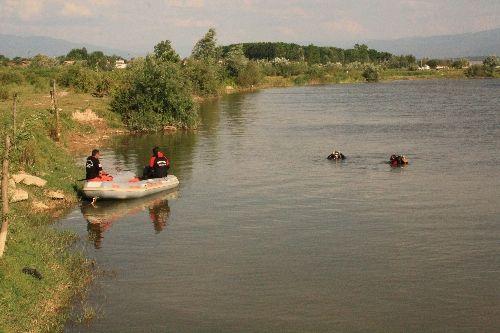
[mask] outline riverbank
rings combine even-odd
[[[260,89],[274,88],[279,87],[288,87],[310,85],[339,84],[352,83],[365,83],[366,81],[362,75],[361,71],[352,71],[349,73],[345,73],[341,75],[326,75],[318,77],[313,77],[305,75],[299,75],[287,77],[277,76],[268,76],[263,79],[261,83],[251,87],[236,87],[230,86],[226,87],[224,94],[233,93],[237,93],[253,91]],[[414,80],[437,79],[466,79],[463,69],[432,70],[420,71],[414,71],[398,69],[387,69],[380,72],[380,82],[387,82],[401,80]],[[203,98],[198,98],[199,101],[203,101]]]
[[[10,175],[23,171],[48,181],[43,187],[30,186],[21,183],[15,184],[16,188],[28,193],[28,199],[20,202],[11,203],[10,222],[5,253],[0,262],[0,332],[61,332],[68,317],[70,307],[76,296],[82,294],[92,279],[92,263],[81,253],[71,248],[77,240],[76,235],[54,229],[51,225],[78,202],[77,190],[80,186],[78,180],[84,177],[83,168],[75,163],[75,157],[92,148],[114,133],[122,129],[120,121],[107,111],[108,100],[98,99],[86,94],[78,94],[63,92],[58,95],[58,105],[61,109],[61,142],[56,142],[49,137],[54,127],[54,118],[50,109],[50,95],[35,93],[25,89],[20,91],[16,118],[17,130],[10,157]],[[0,106],[2,123],[6,125],[0,132],[3,141],[6,130],[12,131],[11,101],[1,101]],[[33,268],[41,274],[41,279],[22,272],[25,267]],[[97,115],[91,119],[72,119],[77,112]],[[47,195],[51,190],[61,194],[62,199],[52,199]]]

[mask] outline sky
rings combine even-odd
[[[22,0],[0,0],[0,33],[26,36],[33,35],[54,37],[76,42],[87,43],[139,53],[150,52],[157,42],[168,39],[183,57],[189,54],[195,42],[211,27],[216,28],[219,44],[256,41],[284,41],[302,44],[336,45],[346,47],[346,42],[419,36],[427,36],[482,31],[500,27],[500,0],[311,0],[276,0],[270,1],[254,0]]]

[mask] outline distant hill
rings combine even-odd
[[[473,33],[424,37],[413,37],[390,40],[374,40],[356,41],[360,43],[365,43],[371,48],[381,51],[386,51],[395,54],[412,54],[418,57],[442,58],[478,57],[490,55],[500,55],[500,28],[491,30]],[[136,52],[125,51],[83,43],[70,42],[65,40],[39,36],[20,36],[0,34],[0,53],[10,58],[17,56],[26,57],[31,57],[39,53],[51,56],[66,55],[71,49],[85,46],[89,52],[99,50],[109,55],[115,54],[127,58],[141,55]],[[341,42],[336,45],[327,45],[348,48],[355,43]]]
[[[491,30],[473,33],[424,37],[418,37],[404,38],[392,40],[370,40],[364,42],[370,47],[378,50],[382,50],[396,54],[412,54],[419,58],[425,57],[436,58],[446,58],[473,57],[493,55],[500,55],[500,28]]]
[[[54,38],[39,36],[19,36],[3,34],[0,34],[0,54],[12,58],[17,56],[24,57],[31,57],[38,54],[42,54],[50,56],[58,56],[67,54],[71,49],[76,48],[86,47],[89,52],[96,51],[101,51],[108,55],[116,55],[128,58],[132,57],[135,55],[126,51],[104,47],[94,45],[86,43],[76,43]]]

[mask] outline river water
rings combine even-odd
[[[173,162],[172,173],[180,178],[180,190],[145,199],[116,203],[98,202],[96,209],[83,203],[59,224],[81,235],[85,249],[107,273],[94,283],[89,300],[99,308],[99,316],[87,326],[67,326],[66,332],[441,332],[498,332],[500,325],[499,287],[500,283],[500,166],[500,80],[431,80],[425,81],[303,87],[264,90],[253,93],[227,96],[202,106],[202,124],[197,132],[120,137],[104,150],[103,166],[110,170],[141,170],[153,145],[160,145]],[[394,169],[384,163],[392,153],[404,153],[410,158],[410,166]],[[349,158],[340,164],[324,159],[334,148],[342,151]]]

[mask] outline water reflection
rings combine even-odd
[[[248,110],[248,106],[244,105],[247,97],[245,94],[233,94],[228,96],[223,100],[222,105],[222,110],[228,118],[233,127],[241,129],[245,126],[244,110]]]
[[[166,228],[170,214],[170,208],[167,201],[177,198],[178,191],[161,193],[143,198],[123,201],[102,201],[93,205],[89,203],[81,206],[81,211],[87,222],[88,239],[93,242],[96,249],[101,248],[104,237],[104,233],[110,229],[112,225],[123,217],[139,213],[143,211],[147,211],[156,235]]]

